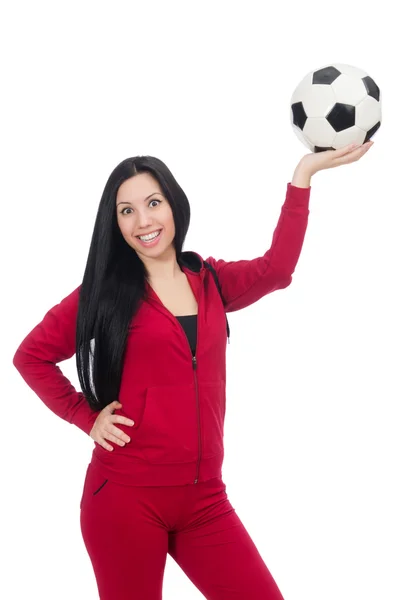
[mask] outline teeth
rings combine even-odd
[[[155,232],[146,236],[138,236],[141,240],[145,241],[149,241],[157,237],[160,233],[160,231]]]

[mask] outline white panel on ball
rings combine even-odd
[[[361,69],[347,64],[339,63],[332,63],[332,67],[333,66],[337,69],[343,74],[353,78],[363,78],[368,76],[367,72]]]
[[[357,143],[361,144],[365,141],[366,132],[356,126],[347,129],[339,132],[336,135],[333,142],[332,147],[336,150],[353,143]]]
[[[312,84],[312,73],[310,73],[304,77],[297,87],[294,92],[291,100],[291,104],[303,101],[303,98],[307,96],[307,91],[310,91]]]
[[[293,126],[295,133],[302,143],[313,152],[314,152],[314,145],[310,143],[310,141],[305,137],[303,133],[300,129],[293,125]]]
[[[308,118],[305,124],[303,131],[304,134],[314,146],[324,146],[331,147],[336,134],[335,130],[333,128],[327,120],[323,118]]]
[[[376,125],[377,122],[381,120],[381,104],[373,98],[369,96],[366,96],[363,101],[359,103],[356,107],[356,125],[366,132]]]
[[[355,106],[368,96],[368,93],[362,79],[360,79],[351,77],[341,74],[331,85],[334,91],[337,102],[348,104]]]
[[[311,89],[306,90],[306,94],[303,99],[303,105],[308,118],[322,118],[330,112],[337,100],[332,86],[328,85],[319,85],[316,89],[316,94],[313,94]]]

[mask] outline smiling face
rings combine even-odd
[[[139,257],[147,266],[151,259],[160,257],[165,258],[176,254],[172,243],[175,235],[175,226],[171,207],[158,182],[150,173],[145,172],[134,176],[123,182],[118,189],[116,200],[117,221],[121,232],[128,245],[136,251]],[[160,231],[158,238],[146,242],[137,237]]]

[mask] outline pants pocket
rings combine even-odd
[[[103,489],[108,482],[108,479],[103,476],[98,469],[97,469],[90,463],[87,468],[85,479],[83,487],[82,494],[80,501],[80,510],[83,504],[88,497],[96,496],[101,493]]]
[[[108,479],[104,479],[106,480],[101,484],[99,488],[93,492],[93,496],[94,495],[98,494],[108,481]]]

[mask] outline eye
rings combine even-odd
[[[120,211],[120,214],[124,215],[128,213],[125,213],[126,210],[132,210],[131,207],[127,207]],[[156,202],[160,204],[163,201],[156,199],[154,199],[149,202],[149,206],[152,202]]]

